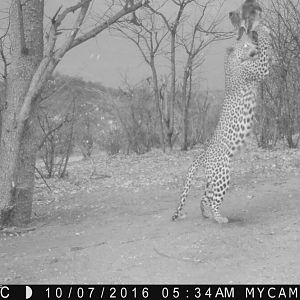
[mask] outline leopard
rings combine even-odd
[[[239,151],[250,134],[254,120],[257,97],[259,84],[266,78],[270,71],[272,48],[272,44],[270,31],[265,25],[259,25],[256,29],[258,39],[256,44],[250,37],[246,36],[241,40],[235,41],[234,45],[228,48],[225,55],[224,65],[225,73],[225,95],[218,123],[212,137],[205,143],[203,148],[194,160],[188,171],[178,207],[172,217],[172,220],[181,219],[185,217],[182,211],[195,174],[199,167],[204,167],[205,179],[205,187],[203,196],[200,202],[200,207],[203,217],[214,220],[220,224],[228,222],[228,218],[221,215],[220,208],[229,185],[231,170],[231,162],[235,153]]]

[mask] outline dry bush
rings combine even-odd
[[[256,136],[258,141],[258,145],[262,147],[271,147],[275,145],[278,139],[284,139],[289,148],[295,148],[299,145],[300,121],[300,83],[299,81],[300,73],[300,1],[289,0],[285,1],[277,0],[271,0],[265,8],[268,12],[266,21],[272,30],[273,44],[273,66],[270,75],[262,85],[257,113]]]

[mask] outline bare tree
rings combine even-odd
[[[7,90],[4,109],[1,113],[2,117],[2,132],[0,150],[1,154],[0,161],[0,225],[14,224],[19,225],[26,223],[30,220],[34,182],[34,170],[37,146],[35,140],[35,111],[38,105],[39,96],[45,83],[60,61],[69,50],[94,37],[125,16],[132,13],[143,6],[147,1],[141,0],[135,2],[131,0],[121,1],[117,4],[113,1],[108,12],[89,29],[84,29],[84,23],[91,5],[92,0],[81,0],[76,4],[67,8],[59,7],[55,15],[51,18],[49,28],[46,29],[46,41],[44,41],[44,0],[11,0],[9,19],[9,34],[11,45],[10,65],[8,70],[7,81]],[[71,14],[75,14],[73,23],[66,31],[62,22]],[[57,43],[58,35],[62,43]]]
[[[168,98],[167,107],[167,114],[164,119],[166,128],[167,142],[170,149],[172,149],[173,145],[174,123],[174,108],[176,93],[176,43],[178,30],[181,23],[184,17],[184,11],[189,4],[195,2],[195,0],[173,0],[169,1],[176,7],[176,13],[174,18],[168,18],[166,14],[161,10],[162,5],[158,8],[148,5],[151,12],[159,16],[165,25],[169,33],[170,37],[170,65],[171,73],[170,94]]]
[[[115,28],[117,30],[125,37],[135,44],[142,56],[144,60],[149,66],[151,68],[152,76],[152,83],[158,118],[160,129],[160,141],[161,147],[165,152],[165,138],[163,120],[163,116],[160,101],[160,89],[157,70],[156,63],[156,58],[161,52],[161,47],[163,42],[167,35],[167,32],[161,24],[160,25],[157,19],[157,16],[153,14],[146,10],[144,10],[144,14],[139,18],[135,17],[135,18],[123,23],[119,23]]]
[[[274,54],[276,62],[273,67],[270,78],[263,84],[263,92],[262,104],[264,109],[260,112],[265,112],[269,111],[269,114],[260,118],[260,121],[269,121],[265,125],[261,124],[261,145],[265,144],[262,138],[270,137],[266,131],[275,131],[272,127],[276,127],[275,134],[273,134],[273,144],[281,135],[285,138],[289,147],[293,148],[297,146],[299,142],[300,122],[300,100],[299,96],[300,90],[300,84],[299,80],[300,72],[300,5],[299,1],[291,0],[285,1],[271,0],[269,5],[265,9],[267,12],[267,21],[272,29]]]
[[[185,28],[178,37],[178,43],[184,48],[186,55],[186,60],[183,73],[182,86],[183,121],[183,139],[182,150],[187,150],[189,145],[188,141],[189,121],[189,112],[192,93],[193,72],[201,66],[204,60],[203,50],[214,42],[230,38],[231,38],[233,33],[221,31],[220,26],[219,26],[223,18],[220,12],[224,2],[221,2],[213,0],[209,0],[204,3],[197,4],[199,16],[195,23],[189,28]],[[214,12],[211,11],[211,7],[214,7]]]
[[[186,54],[186,62],[184,68],[182,83],[182,98],[183,108],[184,138],[183,149],[187,149],[187,144],[189,108],[192,92],[192,84],[193,72],[200,66],[203,61],[203,50],[213,42],[222,39],[233,36],[229,33],[223,32],[217,28],[222,18],[220,13],[223,2],[212,0],[208,0],[204,3],[196,0],[182,0],[180,1],[170,0],[156,2],[154,5],[147,5],[143,11],[144,15],[140,18],[131,19],[128,23],[117,29],[127,38],[137,46],[147,64],[151,67],[155,99],[161,125],[161,142],[166,137],[168,146],[171,150],[179,133],[175,133],[174,120],[174,110],[178,84],[179,80],[177,69],[178,62],[176,58],[178,46],[182,46]],[[159,82],[155,58],[161,54],[167,54],[170,62],[170,78],[163,80],[160,85]],[[197,10],[199,16],[192,26],[188,19],[188,14],[193,10]],[[168,52],[165,47],[170,47]]]

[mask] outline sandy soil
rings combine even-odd
[[[121,283],[127,284],[150,283],[288,283],[299,283],[300,275],[300,176],[290,175],[258,179],[247,174],[237,178],[227,194],[223,207],[223,214],[229,217],[230,223],[222,225],[201,218],[199,206],[202,190],[196,187],[192,189],[185,208],[187,219],[172,223],[170,219],[177,202],[181,186],[169,188],[159,185],[150,185],[136,191],[125,188],[116,189],[106,188],[89,193],[84,191],[72,195],[68,194],[60,201],[35,208],[35,217],[31,226],[36,226],[36,230],[18,235],[0,233],[0,282],[9,284],[38,283]]]

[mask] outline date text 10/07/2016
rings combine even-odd
[[[298,299],[298,290],[299,286],[295,285],[229,285],[138,285],[69,285],[44,285],[16,286],[12,285],[0,286],[0,300],[5,299],[15,299],[15,295],[26,295],[26,299],[37,299],[41,300],[46,299]]]

